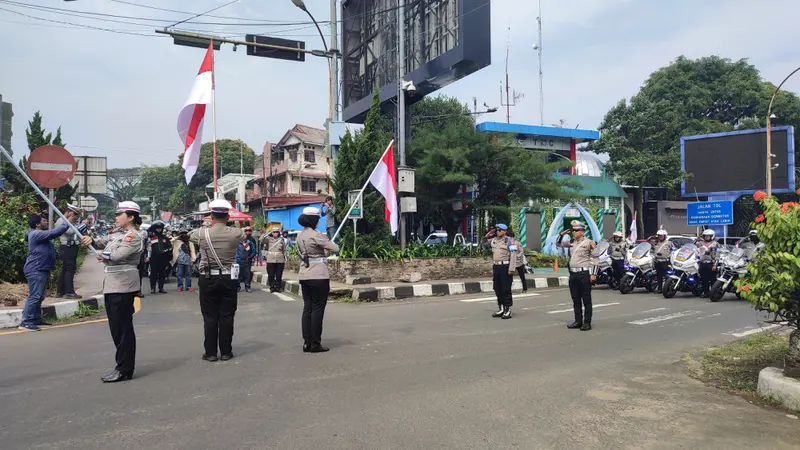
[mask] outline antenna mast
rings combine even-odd
[[[505,64],[505,102],[503,102],[503,87],[501,82],[501,106],[506,106],[507,123],[510,123],[510,107],[516,106],[517,100],[523,98],[524,94],[513,91],[510,90],[509,79],[508,66],[510,47],[510,26],[509,28],[509,39],[507,45],[507,50]]]
[[[539,91],[540,99],[539,97],[540,117],[540,125],[544,126],[544,104],[543,81],[542,58],[542,27],[541,0],[538,1],[539,10],[539,16],[537,17],[538,27],[538,43],[535,47],[538,53],[539,67]]]

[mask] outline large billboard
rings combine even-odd
[[[685,137],[681,137],[681,156],[682,170],[691,176],[681,184],[683,197],[708,196],[728,196],[749,194],[766,188],[766,129],[758,129]],[[793,126],[772,127],[771,137],[772,145],[772,193],[792,192],[795,190],[794,133]]]
[[[405,79],[414,83],[416,90],[406,101],[410,104],[439,89],[490,64],[491,60],[490,5],[492,0],[405,0]],[[398,85],[398,47],[397,0],[342,0],[343,31],[342,42],[343,68],[343,121],[362,123],[370,106],[373,90],[379,88],[382,103],[397,97]]]

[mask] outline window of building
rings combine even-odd
[[[315,163],[315,151],[313,150],[305,150],[304,153],[304,157],[305,161],[311,163]]]
[[[303,179],[305,180],[301,180],[301,190],[304,192],[316,192],[317,188],[317,181],[315,180],[307,180]]]
[[[289,151],[291,163],[297,163],[298,161],[298,150],[296,149],[294,149]]]

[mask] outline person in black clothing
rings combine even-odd
[[[172,255],[172,244],[169,238],[163,234],[164,226],[162,222],[157,222],[151,227],[152,231],[150,234],[148,257],[147,261],[150,265],[150,280],[151,294],[155,294],[158,286],[158,293],[167,293],[164,289],[164,285],[166,278],[166,272],[168,264]]]

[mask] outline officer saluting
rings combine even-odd
[[[189,240],[198,246],[201,259],[200,265],[199,292],[200,306],[204,324],[204,352],[202,359],[208,361],[217,361],[217,347],[222,355],[219,359],[226,361],[232,358],[232,341],[234,330],[234,318],[237,308],[238,276],[239,268],[235,261],[236,252],[239,242],[245,238],[244,232],[240,229],[226,226],[232,205],[224,199],[218,199],[209,203],[212,222],[210,226],[204,226],[189,233]]]
[[[613,233],[612,238],[609,243],[608,253],[612,261],[612,266],[614,278],[618,285],[623,275],[624,262],[627,255],[628,245],[623,239],[623,233],[619,231]]]
[[[591,286],[593,275],[589,275],[593,264],[592,255],[596,248],[596,243],[584,237],[585,225],[575,219],[571,223],[571,230],[565,230],[560,234],[557,244],[560,248],[570,248],[569,277],[569,287],[574,309],[574,322],[568,325],[569,329],[580,329],[585,332],[591,330],[592,309]],[[573,236],[573,242],[563,243],[564,236],[571,232]]]
[[[511,308],[513,304],[512,294],[511,290],[513,273],[516,269],[517,262],[517,247],[515,242],[507,236],[508,227],[504,224],[496,224],[495,229],[489,232],[485,237],[486,241],[484,245],[492,250],[493,260],[493,271],[492,276],[493,288],[497,298],[498,306],[498,311],[493,314],[492,317],[500,317],[503,319],[509,319],[512,317]]]
[[[140,209],[135,202],[125,201],[118,204],[115,222],[117,228],[107,235],[94,242],[94,247],[104,250],[97,260],[105,262],[103,288],[105,306],[111,333],[116,349],[116,366],[114,371],[102,378],[103,382],[112,383],[131,379],[134,371],[136,340],[132,319],[134,311],[134,298],[140,289],[140,281],[138,267],[143,246],[142,238],[139,232],[139,226],[142,222],[139,215]],[[83,242],[87,246],[92,240],[87,237]]]

